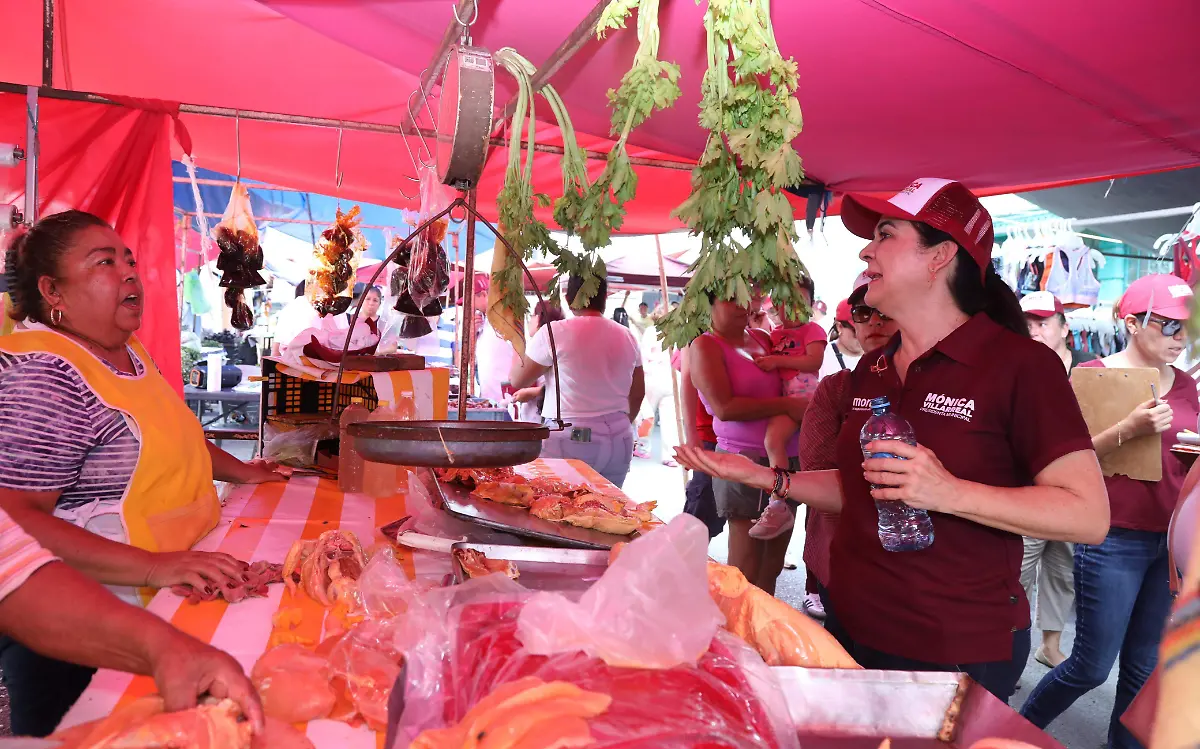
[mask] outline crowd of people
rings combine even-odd
[[[828,341],[772,314],[714,298],[711,330],[681,353],[686,440],[677,455],[693,472],[684,509],[705,521],[714,535],[729,526],[729,562],[765,591],[773,590],[799,505],[805,505],[806,611],[818,617],[865,668],[964,671],[1003,701],[1012,698],[1030,653],[1033,602],[1042,636],[1034,657],[1050,669],[1026,700],[1021,714],[1043,728],[1119,665],[1117,695],[1109,727],[1109,746],[1118,749],[1140,746],[1120,720],[1154,668],[1171,604],[1168,528],[1182,491],[1187,466],[1169,450],[1175,433],[1197,427],[1197,389],[1195,380],[1171,365],[1182,353],[1193,292],[1183,279],[1160,273],[1132,282],[1115,308],[1130,343],[1125,350],[1101,360],[1069,348],[1066,309],[1051,293],[1038,292],[1019,299],[991,267],[991,218],[973,194],[955,182],[922,179],[889,200],[850,195],[841,215],[848,230],[870,242],[859,255],[868,267],[836,311]],[[1159,374],[1155,394],[1110,428],[1090,435],[1069,378],[1074,367],[1151,368]],[[877,503],[896,501],[930,512],[936,540],[922,552],[885,551],[877,537]],[[1162,433],[1161,481],[1102,475],[1099,460],[1133,439]],[[859,443],[871,400],[882,396],[913,427],[919,444],[906,444],[868,445]],[[1073,613],[1077,634],[1069,656],[1062,652],[1062,632]],[[792,382],[811,373],[815,388]]]
[[[1199,483],[1163,438],[1159,481],[1102,474],[1100,461],[1132,441],[1196,428],[1200,413],[1195,380],[1172,365],[1182,353],[1193,290],[1175,275],[1155,274],[1134,280],[1115,307],[1130,345],[1102,360],[1069,348],[1065,307],[1048,291],[1017,297],[992,268],[992,220],[974,194],[956,182],[922,179],[889,200],[850,194],[841,208],[845,227],[868,242],[858,257],[867,265],[824,329],[810,278],[797,289],[812,317],[757,299],[750,305],[711,295],[711,328],[680,352],[663,348],[653,324],[667,308],[607,317],[607,283],[585,301],[580,277],[567,279],[564,309],[544,302],[534,307],[521,356],[478,315],[476,371],[484,396],[515,405],[519,419],[570,424],[546,441],[542,457],[579,459],[622,487],[635,454],[639,423],[658,418],[668,448],[690,472],[685,508],[717,535],[728,529],[728,560],[752,583],[773,594],[796,522],[803,522],[807,596],[803,604],[865,668],[965,672],[1003,701],[1012,698],[1032,647],[1032,628],[1042,631],[1034,658],[1049,668],[1020,711],[1043,728],[1118,667],[1117,693],[1108,732],[1111,749],[1141,746],[1121,720],[1154,669],[1192,534],[1175,527],[1184,512],[1195,522],[1197,503],[1179,500]],[[142,611],[141,588],[181,584],[207,590],[244,577],[245,563],[225,555],[190,550],[220,515],[213,480],[255,483],[281,480],[277,465],[239,460],[212,445],[133,335],[141,323],[143,294],[134,256],[110,227],[90,214],[72,211],[47,217],[17,240],[6,261],[16,331],[0,339],[0,661],[16,734],[47,735],[101,666],[153,674],[169,706],[188,706],[204,693],[237,698],[252,721],[262,722],[257,697],[236,662]],[[1153,395],[1103,431],[1090,432],[1069,377],[1090,368],[1154,370]],[[887,552],[878,538],[878,506],[898,501],[930,514],[936,540],[920,552]],[[881,397],[912,426],[918,443],[861,444],[860,431]],[[379,333],[383,293],[364,288],[360,323]],[[470,282],[478,309],[486,308],[488,279]],[[1067,655],[1062,634],[1073,615],[1077,634]],[[675,429],[675,370],[683,429]]]

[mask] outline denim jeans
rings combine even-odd
[[[1105,683],[1119,654],[1119,676],[1109,730],[1109,749],[1137,749],[1142,745],[1118,722],[1156,665],[1160,641],[1171,607],[1166,534],[1113,528],[1102,545],[1075,545],[1074,574],[1076,597],[1076,636],[1070,657],[1041,680],[1020,712],[1023,716],[1042,729],[1089,691]]]

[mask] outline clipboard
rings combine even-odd
[[[1090,433],[1094,436],[1113,426],[1141,404],[1150,399],[1153,385],[1157,389],[1159,382],[1159,371],[1149,368],[1076,367],[1071,373],[1071,383]],[[1104,476],[1124,475],[1137,480],[1158,481],[1162,479],[1162,434],[1158,434],[1125,441],[1119,449],[1099,459]]]

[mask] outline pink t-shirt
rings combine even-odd
[[[781,327],[774,329],[771,333],[772,353],[776,355],[802,355],[806,353],[808,345],[815,342],[827,343],[827,333],[818,323],[810,322],[796,328]],[[794,396],[812,397],[818,384],[818,372],[807,373],[792,369],[780,369],[779,373],[784,382],[785,395]]]

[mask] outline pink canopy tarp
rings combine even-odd
[[[1200,2],[1148,0],[1135,7],[1119,0],[831,0],[810,3],[777,1],[771,5],[775,32],[783,51],[799,63],[806,128],[796,142],[810,176],[838,190],[893,190],[920,176],[953,177],[987,193],[1200,164],[1200,99],[1189,93],[1200,68],[1193,37],[1200,24]],[[454,15],[451,0],[363,3],[340,0],[56,0],[54,84],[56,88],[395,125],[405,121],[407,102]],[[632,135],[636,154],[695,159],[704,143],[696,106],[704,60],[703,6],[689,0],[662,3],[662,57],[681,63],[683,96],[672,110],[657,114]],[[337,135],[326,129],[242,120],[242,174],[258,179],[333,195]],[[542,65],[596,4],[591,0],[480,0],[474,43],[493,49],[509,45]],[[554,77],[580,131],[603,137],[609,129],[605,94],[628,68],[637,42],[633,27],[587,43]],[[398,189],[415,196],[409,156],[397,135],[346,131],[343,145],[344,197],[411,208]],[[42,0],[13,0],[6,4],[6,40],[0,47],[0,81],[34,85],[41,80]],[[646,167],[624,231],[642,233],[678,227],[668,214],[688,192],[688,172]],[[237,169],[233,120],[185,113],[198,164],[234,174]],[[503,149],[496,149],[481,191],[480,207],[490,211],[503,171]],[[557,156],[543,154],[536,170],[540,188],[557,193]],[[497,105],[509,100],[513,82],[499,73]],[[584,138],[603,152],[607,141]]]

